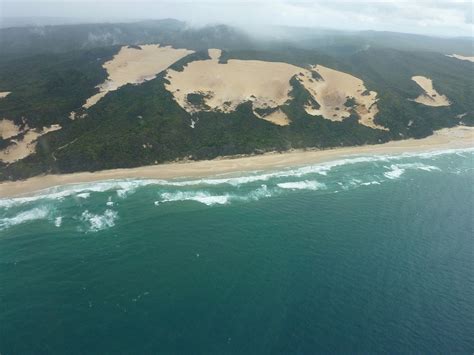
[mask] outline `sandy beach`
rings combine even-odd
[[[344,157],[358,155],[368,155],[399,154],[407,152],[424,152],[451,149],[474,148],[474,127],[459,126],[458,127],[436,131],[434,135],[426,138],[417,140],[413,139],[394,141],[378,145],[371,145],[321,150],[297,150],[281,153],[273,152],[255,156],[239,157],[224,157],[213,160],[190,162],[171,163],[127,169],[116,169],[93,172],[84,172],[60,175],[42,175],[25,180],[0,183],[0,198],[32,194],[37,191],[59,185],[74,184],[113,179],[139,178],[160,179],[193,178],[250,171],[279,169],[319,163],[338,159]]]

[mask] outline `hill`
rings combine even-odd
[[[250,154],[299,148],[322,148],[379,143],[397,139],[426,137],[438,129],[458,125],[474,125],[473,63],[451,55],[472,56],[469,39],[441,39],[395,33],[318,31],[307,29],[281,29],[271,38],[223,25],[193,28],[174,20],[120,24],[97,24],[12,28],[0,29],[0,97],[0,179],[18,179],[45,173],[60,173],[141,166],[179,160],[211,159],[223,155]]]

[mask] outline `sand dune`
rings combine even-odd
[[[428,106],[437,107],[445,106],[449,106],[450,102],[446,96],[440,94],[433,88],[433,84],[432,80],[423,76],[413,76],[412,79],[414,81],[426,92],[417,98],[412,101]]]
[[[452,55],[446,55],[446,56],[454,58],[461,60],[463,60],[467,61],[474,62],[474,56],[465,56],[454,54],[450,54]]]
[[[27,125],[24,129],[21,129],[11,121],[7,120],[0,120],[0,134],[3,139],[7,139],[15,136],[23,132],[24,136],[19,140],[12,140],[13,144],[2,150],[0,150],[0,161],[7,163],[11,163],[25,158],[34,153],[36,149],[37,139],[41,136],[47,133],[61,129],[61,125],[53,125],[49,127],[45,127],[41,130],[33,129],[29,129]]]
[[[319,108],[315,108],[309,103],[306,107],[306,111],[312,115],[320,115],[327,119],[335,121],[341,121],[351,115],[353,109],[360,117],[359,123],[372,128],[381,129],[387,129],[374,123],[373,120],[378,112],[377,101],[377,93],[366,89],[362,80],[349,74],[325,67],[321,65],[317,65],[311,68],[318,74],[319,78],[314,78],[307,75],[299,78],[310,93],[320,106]]]
[[[0,99],[3,98],[7,97],[11,92],[0,92]]]
[[[21,133],[21,131],[20,127],[16,125],[13,121],[5,119],[1,120],[0,121],[0,137],[3,139],[8,139],[17,135]]]
[[[308,104],[306,108],[308,113],[312,115],[320,115],[327,119],[335,121],[341,121],[345,118],[349,117],[352,109],[359,115],[361,124],[373,128],[382,129],[386,128],[374,124],[373,120],[378,111],[376,103],[376,93],[367,91],[362,80],[351,75],[318,65],[309,70],[286,63],[254,60],[230,60],[225,64],[219,64],[220,50],[210,49],[209,54],[212,59],[190,62],[182,72],[168,70],[166,78],[170,82],[165,86],[173,95],[178,104],[190,113],[205,111],[233,112],[238,105],[248,101],[252,102],[255,115],[260,118],[278,125],[290,125],[290,121],[281,109],[274,110],[291,101],[291,88],[290,80],[294,77],[301,82],[320,106],[319,108],[314,108]],[[202,101],[197,103],[189,99],[189,94],[196,94],[201,95]],[[354,101],[353,107],[345,107],[346,102],[351,97]],[[259,109],[266,109],[269,113],[265,115]],[[320,79],[315,79],[315,71]]]
[[[108,77],[106,81],[98,86],[100,92],[87,99],[86,103],[82,107],[88,109],[95,104],[109,92],[117,89],[127,84],[139,84],[156,77],[156,75],[165,70],[174,63],[184,57],[194,52],[186,49],[176,49],[169,46],[161,47],[157,44],[153,45],[144,45],[138,46],[140,49],[127,46],[123,46],[113,59],[103,64],[103,66],[107,71]]]
[[[212,59],[190,62],[182,72],[168,70],[166,77],[170,83],[165,86],[174,96],[179,105],[191,113],[202,111],[211,111],[232,112],[242,103],[252,100],[254,109],[259,108],[263,109],[276,108],[286,103],[290,98],[289,94],[291,89],[290,79],[304,69],[286,63],[270,62],[251,60],[229,60],[227,64],[219,64],[220,50],[210,49],[209,53]],[[188,94],[202,94],[206,108],[196,105],[188,101]]]

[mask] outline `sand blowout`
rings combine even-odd
[[[281,126],[291,124],[290,118],[279,108],[292,100],[291,93],[292,87],[290,83],[292,78],[296,78],[310,94],[315,102],[308,102],[305,108],[308,113],[314,116],[318,115],[333,121],[341,121],[350,116],[353,111],[360,117],[360,123],[372,128],[387,129],[372,122],[378,111],[377,104],[377,93],[366,89],[362,80],[348,74],[318,65],[307,69],[286,63],[254,60],[238,60],[232,59],[225,63],[219,63],[221,51],[217,49],[209,49],[209,55],[212,59],[196,61],[187,64],[183,71],[168,70],[166,76],[169,83],[165,86],[173,95],[177,103],[188,112],[192,114],[204,111],[215,111],[227,113],[234,111],[240,104],[251,101],[255,115],[260,118]],[[199,100],[190,100],[194,96],[199,96]]]
[[[412,101],[428,106],[436,107],[449,106],[450,102],[446,96],[438,93],[434,88],[432,80],[426,77],[422,76],[413,76],[411,79],[417,83],[425,92]]]
[[[139,84],[152,79],[157,75],[182,58],[194,52],[186,49],[176,49],[169,46],[162,47],[158,44],[150,44],[131,47],[129,46],[123,46],[113,58],[113,59],[103,64],[103,68],[106,69],[108,76],[105,82],[98,86],[100,92],[87,99],[82,108],[89,108],[95,104],[109,92],[116,90],[125,85],[130,84]]]
[[[23,129],[10,120],[4,119],[0,121],[0,137],[3,139],[9,139],[19,135],[23,135],[16,139],[12,139],[10,145],[0,151],[0,161],[7,163],[11,163],[25,158],[35,152],[38,138],[50,132],[61,129],[61,126],[57,124],[41,128],[43,129],[31,129],[26,125]]]

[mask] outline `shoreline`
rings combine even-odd
[[[390,142],[381,144],[335,148],[322,150],[297,150],[280,153],[272,152],[254,156],[234,157],[222,157],[212,160],[170,163],[132,168],[115,169],[92,172],[82,172],[58,175],[41,175],[24,180],[0,182],[0,199],[34,194],[35,192],[60,185],[70,185],[116,179],[158,179],[167,180],[181,178],[198,178],[226,174],[264,170],[272,170],[321,163],[348,156],[398,154],[414,152],[425,152],[450,149],[474,148],[474,127],[458,126],[457,127],[441,129],[430,136],[422,139],[410,139]]]

